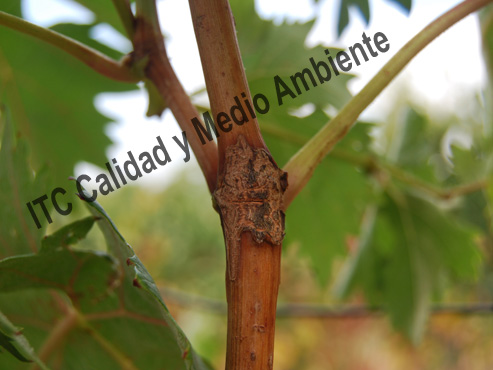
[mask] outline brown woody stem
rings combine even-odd
[[[268,153],[262,148],[251,148],[244,137],[240,136],[237,144],[227,148],[224,176],[213,195],[220,214],[226,245],[227,261],[226,285],[228,305],[228,327],[226,369],[272,369],[277,296],[280,277],[281,244],[284,234],[284,215],[282,211],[282,199],[286,184],[284,173],[272,161]]]
[[[189,2],[203,69],[212,112],[215,118],[219,112],[225,112],[229,114],[231,107],[235,104],[234,97],[238,96],[241,100],[241,93],[245,93],[250,102],[251,98],[236,37],[233,17],[227,0],[218,0],[206,1],[190,0]],[[234,125],[232,131],[221,135],[218,139],[219,159],[220,163],[219,167],[220,173],[224,162],[226,147],[236,144],[238,135],[243,135],[250,146],[258,148],[266,148],[260,132],[256,118],[242,125]]]
[[[238,275],[235,281],[227,279],[226,283],[228,302],[228,327],[227,348],[226,369],[255,369],[264,370],[273,368],[273,355],[275,324],[278,289],[280,281],[280,269],[281,245],[273,246],[266,242],[259,244],[253,240],[251,233],[243,233],[240,243],[240,249],[243,253],[239,258]]]
[[[187,138],[200,166],[211,193],[216,186],[218,157],[217,148],[213,141],[203,145],[200,141],[191,122],[193,118],[198,117],[199,113],[191,101],[177,77],[169,61],[164,44],[164,40],[159,25],[154,1],[138,1],[136,24],[133,42],[134,46],[136,63],[142,60],[147,62],[145,69],[145,75],[155,86],[164,101],[171,110],[180,127],[187,133]]]
[[[234,125],[231,132],[220,133],[218,139],[219,167],[217,188],[213,194],[216,208],[220,214],[226,246],[227,261],[226,284],[228,307],[228,328],[226,370],[256,369],[261,370],[273,368],[273,358],[276,310],[280,273],[281,246],[284,233],[283,194],[287,185],[285,173],[279,169],[271,157],[262,138],[256,118],[239,125]],[[233,17],[227,0],[215,0],[209,1],[189,0],[194,27],[212,111],[214,117],[223,112],[229,115],[235,96],[243,100],[242,93],[251,101],[251,97],[244,70],[236,37]]]

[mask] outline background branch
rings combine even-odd
[[[331,306],[319,304],[285,303],[279,303],[277,310],[277,318],[325,318],[329,319],[365,317],[384,314],[384,309],[378,306],[356,305],[349,305]],[[222,315],[227,314],[227,306],[224,301],[205,297],[167,288],[159,288],[167,304],[176,305],[185,308]],[[480,302],[476,303],[458,303],[436,304],[431,307],[431,313],[435,315],[441,315],[445,314],[456,315],[488,315],[493,314],[493,302]]]
[[[212,142],[202,145],[191,122],[192,118],[199,117],[199,113],[193,104],[177,77],[169,61],[159,23],[155,1],[138,0],[137,5],[137,11],[136,26],[133,41],[136,63],[143,61],[145,65],[145,75],[156,88],[162,100],[170,109],[181,128],[188,133],[187,138],[200,166],[205,178],[210,192],[214,190],[216,186],[218,158],[216,143]]]

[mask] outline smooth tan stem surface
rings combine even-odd
[[[123,25],[128,37],[131,39],[133,36],[135,29],[135,20],[130,5],[129,0],[112,0],[114,6],[119,15],[119,17]]]
[[[223,112],[229,114],[231,107],[235,104],[234,97],[237,96],[242,101],[241,93],[245,93],[247,98],[251,101],[251,97],[246,78],[237,41],[233,17],[227,0],[213,0],[209,1],[191,0],[189,2],[197,41],[198,45],[213,117],[216,118],[218,113]],[[266,148],[259,129],[257,119],[252,119],[240,126],[235,124],[230,132],[221,133],[218,139],[219,159],[219,170],[221,174],[226,148],[235,144],[239,135],[243,135],[251,147]]]
[[[253,240],[250,233],[243,233],[241,240],[241,254],[239,260],[238,275],[236,280],[226,279],[228,303],[228,327],[226,369],[230,370],[237,369],[251,369],[264,370],[273,368],[273,357],[276,309],[280,274],[281,246],[273,246],[266,242],[259,244]]]

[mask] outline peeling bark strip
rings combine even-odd
[[[238,273],[238,263],[240,256],[240,244],[241,234],[246,231],[250,231],[254,240],[260,244],[265,241],[275,245],[281,245],[284,235],[284,229],[283,194],[287,187],[287,173],[280,170],[265,149],[250,147],[243,136],[239,135],[236,145],[229,146],[226,150],[226,159],[223,179],[219,181],[218,186],[213,196],[221,217],[227,247],[228,271],[230,280],[235,280]]]

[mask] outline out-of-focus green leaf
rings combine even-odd
[[[477,191],[464,195],[459,202],[459,207],[453,210],[453,213],[458,219],[476,227],[483,231],[484,235],[488,235],[493,241],[493,229],[491,223],[493,212],[493,208],[491,208],[492,200],[489,199],[486,191]],[[490,178],[490,184],[493,179]]]
[[[490,89],[493,89],[493,3],[483,8],[480,12],[480,18],[482,38],[483,54],[485,58],[486,63],[490,79]]]
[[[28,150],[24,139],[15,140],[7,109],[0,112],[0,113],[0,123],[3,123],[3,137],[0,152],[0,252],[0,259],[9,256],[37,251],[39,240],[42,235],[42,229],[38,230],[35,223],[25,204],[47,193],[46,177],[41,172],[34,176],[27,163]],[[41,215],[41,210],[36,211]]]
[[[110,142],[104,133],[104,126],[109,120],[95,109],[93,102],[94,98],[98,93],[111,91],[115,92],[136,89],[135,85],[115,82],[99,75],[81,62],[54,47],[43,42],[4,27],[0,27],[0,100],[11,109],[15,130],[28,138],[33,154],[33,164],[36,168],[46,163],[51,164],[53,169],[51,180],[58,185],[63,184],[72,173],[74,164],[79,161],[88,161],[101,165],[105,163],[105,148]],[[88,37],[89,25],[61,25],[54,28],[67,35],[92,46],[99,44]],[[0,4],[0,9],[18,15],[19,10],[13,9],[15,3]],[[109,48],[99,45],[98,49],[108,52]],[[120,54],[114,51],[110,55],[114,57]]]
[[[412,5],[412,0],[387,0],[390,2],[395,3],[401,6],[403,10],[407,12],[408,13],[410,12]]]
[[[49,370],[40,360],[36,355],[34,351],[26,339],[22,334],[22,329],[15,327],[0,310],[0,347],[2,347],[14,356],[14,357],[23,362],[30,362],[34,361],[42,370]],[[4,355],[0,352],[0,356]]]
[[[35,348],[39,348],[59,325],[70,325],[63,339],[63,345],[54,349],[46,359],[48,365],[59,363],[57,358],[63,358],[63,369],[79,369],[82,363],[88,368],[121,369],[210,369],[193,350],[188,340],[175,322],[161,298],[153,280],[99,204],[95,202],[88,204],[94,216],[63,228],[48,238],[44,253],[6,258],[0,262],[0,306],[7,316],[15,315],[16,323],[25,326],[25,333],[32,341]],[[95,217],[106,239],[109,251],[115,257],[99,252],[74,250],[66,245],[75,241],[74,237],[86,234],[88,226]],[[45,294],[42,299],[33,292],[33,288],[51,288],[63,291],[70,298],[71,303],[55,295]],[[29,319],[31,310],[30,305],[24,306],[28,301],[32,306],[36,301],[49,303],[37,303],[38,311],[33,315],[39,320],[47,319],[43,330],[35,329]],[[0,368],[10,364],[0,356]],[[54,316],[46,315],[45,310],[49,308]],[[19,365],[8,369],[24,369]],[[57,248],[56,241],[60,243]]]
[[[369,5],[368,0],[341,0],[340,5],[339,11],[339,15],[337,29],[338,35],[341,35],[343,31],[349,23],[349,7],[354,6],[359,10],[365,21],[367,25],[370,20],[370,9]]]
[[[92,214],[96,217],[101,217],[102,219],[99,224],[107,243],[110,252],[117,257],[122,265],[125,264],[125,278],[122,287],[126,296],[125,300],[130,307],[139,307],[142,313],[148,313],[151,315],[158,315],[165,322],[173,335],[175,343],[181,352],[179,358],[185,364],[187,369],[207,369],[209,368],[195,352],[192,348],[190,343],[182,331],[178,326],[170,314],[168,309],[162,299],[154,281],[133,251],[131,247],[125,240],[104,210],[97,202],[89,202],[88,206]]]
[[[0,293],[10,292],[22,289],[43,288],[61,289],[71,296],[73,300],[78,300],[82,297],[89,299],[97,298],[108,290],[108,286],[114,284],[117,278],[115,261],[107,255],[85,251],[58,250],[59,251],[9,257],[0,261]]]
[[[75,0],[79,3],[87,8],[93,12],[95,16],[98,23],[106,23],[110,25],[114,28],[124,36],[127,36],[123,27],[122,23],[119,18],[118,14],[113,4],[113,1],[87,0]]]
[[[390,162],[409,173],[414,175],[426,182],[438,185],[439,181],[436,174],[441,171],[442,172],[446,171],[443,158],[441,154],[442,139],[445,133],[446,127],[435,126],[430,122],[429,118],[412,108],[406,107],[403,111],[393,115],[383,126],[384,143],[382,144],[383,148],[383,157],[380,161]]]
[[[360,247],[356,254],[347,261],[346,271],[350,273],[343,276],[343,281],[338,281],[339,293],[346,294],[357,287],[363,290],[370,302],[386,306],[394,326],[406,334],[415,342],[421,337],[427,317],[432,293],[442,287],[444,281],[457,280],[474,280],[477,276],[481,258],[477,247],[473,241],[473,232],[455,221],[431,204],[417,198],[401,194],[396,197],[385,197],[370,230],[361,235],[371,235]]]
[[[301,95],[297,94],[289,78],[306,68],[313,69],[309,60],[312,56],[315,62],[322,61],[328,63],[327,56],[323,51],[327,48],[319,46],[308,49],[305,45],[305,39],[313,25],[313,21],[302,24],[282,24],[276,27],[272,22],[260,19],[255,11],[253,1],[247,1],[233,0],[231,5],[235,18],[238,40],[248,81],[252,96],[259,93],[266,96],[270,104],[270,111],[265,115],[271,115],[274,110],[278,110],[286,115],[286,108],[299,107],[310,102],[319,108],[324,108],[330,105],[340,108],[351,96],[346,86],[351,76],[346,74],[342,74],[338,76],[332,75],[331,79],[321,85],[314,72],[312,72],[318,86],[313,86],[309,78],[305,77],[310,90],[306,91],[300,83]],[[283,97],[282,109],[279,108],[274,79],[278,75],[298,97],[293,99],[288,96]],[[334,58],[337,50],[329,47],[331,54]]]
[[[423,140],[423,135],[425,134],[425,130],[428,129],[426,117],[417,113],[415,110],[411,109],[406,111],[406,116],[404,120],[397,129],[399,130],[399,137],[394,140],[390,145],[397,143],[394,161],[400,165],[408,167],[421,164],[427,160],[431,153],[431,150],[429,140]]]
[[[0,125],[3,129],[2,142],[0,149],[0,206],[0,259],[10,256],[37,251],[40,238],[43,230],[37,228],[25,204],[30,201],[45,193],[42,179],[38,174],[35,178],[27,163],[27,148],[24,139],[15,140],[8,111],[4,109],[0,111]],[[0,368],[14,369],[18,366],[25,369],[26,365],[19,363],[19,359],[28,359],[36,362],[43,370],[47,369],[35,355],[30,345],[19,329],[12,325],[0,311],[0,330],[1,341],[16,358],[0,353]],[[0,310],[4,309],[3,300],[0,293]],[[19,313],[21,305],[12,308]]]
[[[492,168],[493,160],[493,151],[490,155],[479,146],[475,145],[468,149],[461,148],[452,144],[451,148],[453,165],[454,181],[465,183],[476,181],[484,179],[486,172],[487,174],[488,167]]]
[[[360,12],[366,24],[370,22],[371,15],[369,1],[367,0],[340,0],[338,21],[337,24],[337,32],[338,36],[340,36],[349,23],[349,9],[353,6],[357,8]],[[403,10],[408,14],[410,12],[412,4],[412,0],[387,0],[390,2],[397,4]]]
[[[371,198],[371,193],[363,174],[358,172],[354,167],[346,163],[331,158],[323,162],[310,180],[310,185],[305,187],[292,204],[287,212],[286,225],[286,246],[293,242],[299,243],[300,253],[309,257],[317,276],[322,284],[327,284],[331,271],[332,264],[335,257],[347,254],[348,240],[351,236],[357,235],[359,222],[365,205]]]
[[[85,237],[90,230],[96,219],[93,217],[87,217],[87,218],[74,222],[62,228],[55,233],[51,235],[47,236],[42,240],[40,253],[41,252],[53,251],[57,249],[62,249],[70,245],[75,244],[81,239]]]
[[[285,245],[288,246],[292,243],[298,243],[300,252],[309,257],[321,284],[327,284],[334,258],[346,254],[347,238],[358,233],[360,219],[367,202],[372,199],[371,190],[366,179],[366,175],[357,169],[353,157],[362,158],[368,154],[368,147],[370,140],[368,132],[372,125],[358,123],[315,172],[307,185],[289,207],[286,217],[286,232]],[[319,109],[310,115],[302,118],[288,115],[288,119],[283,120],[281,125],[274,115],[268,114],[263,117],[262,131],[267,144],[278,163],[282,165],[324,124],[329,120],[328,116]]]

